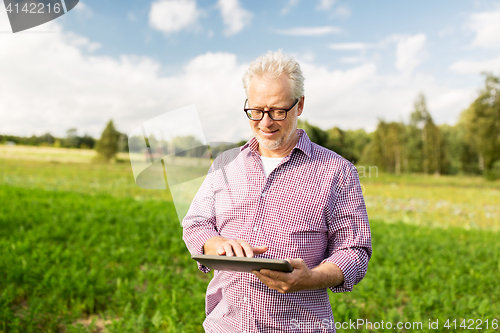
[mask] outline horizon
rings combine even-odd
[[[376,128],[370,131],[366,131],[365,129],[361,128],[345,129],[335,126],[329,128],[323,129],[317,124],[312,123],[306,120],[298,118],[299,121],[306,122],[310,125],[317,127],[324,131],[330,131],[328,130],[338,129],[345,132],[348,131],[354,131],[363,130],[367,135],[374,133],[376,130]],[[56,139],[64,139],[67,137],[67,133],[62,136],[56,136],[49,132],[38,135],[33,134],[26,136],[21,136],[12,134],[4,133],[0,133],[0,136],[12,136],[22,138],[29,138],[33,136],[40,137],[47,135],[50,135]],[[215,145],[215,146],[227,144],[233,144],[249,140],[255,135],[251,134],[251,137],[241,139],[236,142],[211,142],[210,145]],[[102,133],[100,133],[96,136],[89,135],[88,133],[77,134],[78,137],[90,137],[98,141]],[[437,127],[444,126],[455,126],[456,124],[449,125],[451,124],[436,124]],[[131,138],[130,133],[121,132],[119,129],[117,129],[120,134],[124,134]],[[393,121],[387,121],[383,119],[378,119],[381,121],[391,122]],[[72,128],[67,130],[68,132],[77,128]],[[300,124],[298,124],[297,129],[301,129]],[[177,136],[172,137],[174,138],[183,136],[182,135]],[[402,123],[405,125],[410,125],[407,123]],[[114,121],[113,119],[109,119],[106,123],[110,120]],[[195,134],[191,136],[196,138]],[[165,140],[165,142],[169,142],[169,140]],[[401,123],[397,121],[393,122]],[[104,130],[105,125],[102,129]]]
[[[399,3],[395,1],[380,3],[374,1],[356,2],[319,0],[312,3],[298,0],[276,1],[263,6],[249,1],[227,0],[204,2],[192,0],[157,0],[144,3],[129,1],[101,3],[95,0],[79,2],[73,10],[53,21],[20,33],[12,35],[5,10],[0,10],[0,74],[4,79],[0,84],[0,134],[26,137],[48,133],[63,138],[67,130],[75,127],[79,136],[86,134],[98,139],[108,120],[112,118],[118,131],[128,134],[140,124],[165,113],[193,104],[209,130],[205,134],[208,141],[236,142],[252,136],[246,121],[239,111],[245,98],[241,78],[250,61],[269,50],[281,49],[299,61],[305,76],[305,109],[301,119],[324,130],[337,127],[343,130],[375,130],[378,120],[407,122],[418,94],[423,93],[435,123],[453,125],[458,122],[460,113],[473,102],[484,83],[483,70],[500,75],[500,1]],[[207,113],[217,110],[217,115],[205,121]]]

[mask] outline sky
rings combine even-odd
[[[130,133],[141,124],[168,112],[195,105],[208,141],[233,141],[251,138],[252,133],[242,109],[245,98],[241,77],[251,61],[270,50],[281,50],[299,61],[305,76],[305,107],[301,118],[324,129],[332,128],[374,130],[379,120],[407,121],[419,92],[425,95],[430,113],[437,124],[456,124],[461,112],[476,98],[483,83],[485,70],[500,76],[500,1],[414,1],[276,0],[272,1],[228,0],[200,1],[192,0],[114,1],[84,0],[63,16],[32,29],[13,34],[4,7],[0,7],[0,133],[27,136],[49,133],[65,137],[67,129],[76,128],[79,135],[88,134],[97,138],[111,118],[120,132]],[[190,126],[180,119],[178,126]]]

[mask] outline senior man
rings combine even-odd
[[[293,267],[293,272],[287,273],[263,269],[252,273],[217,271],[208,286],[206,296],[206,319],[203,324],[206,332],[256,332],[295,331],[334,332],[335,328],[327,290],[334,292],[350,291],[364,277],[372,251],[369,224],[358,175],[354,166],[336,153],[311,142],[304,130],[297,129],[297,117],[302,114],[304,107],[303,77],[299,64],[279,51],[268,53],[254,60],[244,75],[243,82],[247,98],[242,116],[247,116],[254,137],[235,152],[227,152],[215,160],[209,173],[194,199],[188,213],[183,221],[184,234],[183,238],[192,254],[204,254],[287,259]],[[209,272],[208,268],[199,264],[200,271]]]

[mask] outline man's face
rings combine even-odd
[[[249,120],[250,126],[259,144],[260,149],[266,151],[273,151],[286,150],[296,136],[297,118],[302,112],[303,106],[303,97],[301,97],[299,103],[290,110],[284,120],[276,121],[271,119],[267,113],[265,113],[263,119],[259,121]],[[267,76],[261,77],[253,77],[249,84],[248,93],[248,101],[247,108],[257,108],[266,111],[272,109],[288,109],[295,101],[291,93],[289,78],[283,75],[276,79]]]

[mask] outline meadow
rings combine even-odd
[[[127,162],[106,165],[93,163],[93,151],[27,147],[0,146],[0,332],[203,332],[205,289],[212,275],[200,273],[181,239],[182,232],[170,194],[167,190],[144,190],[135,185],[130,166]],[[497,332],[500,318],[500,245],[499,238],[500,216],[500,182],[489,182],[477,177],[440,177],[416,175],[399,176],[383,174],[364,175],[360,173],[372,229],[374,253],[365,279],[350,293],[329,294],[336,322],[346,323],[360,319],[370,321],[372,325],[337,330],[341,332],[377,332],[388,331],[372,324],[391,322],[393,331],[410,332],[453,332],[480,328],[484,332]],[[397,322],[412,323],[413,328],[394,329]],[[438,322],[437,329],[429,328],[429,322]]]

